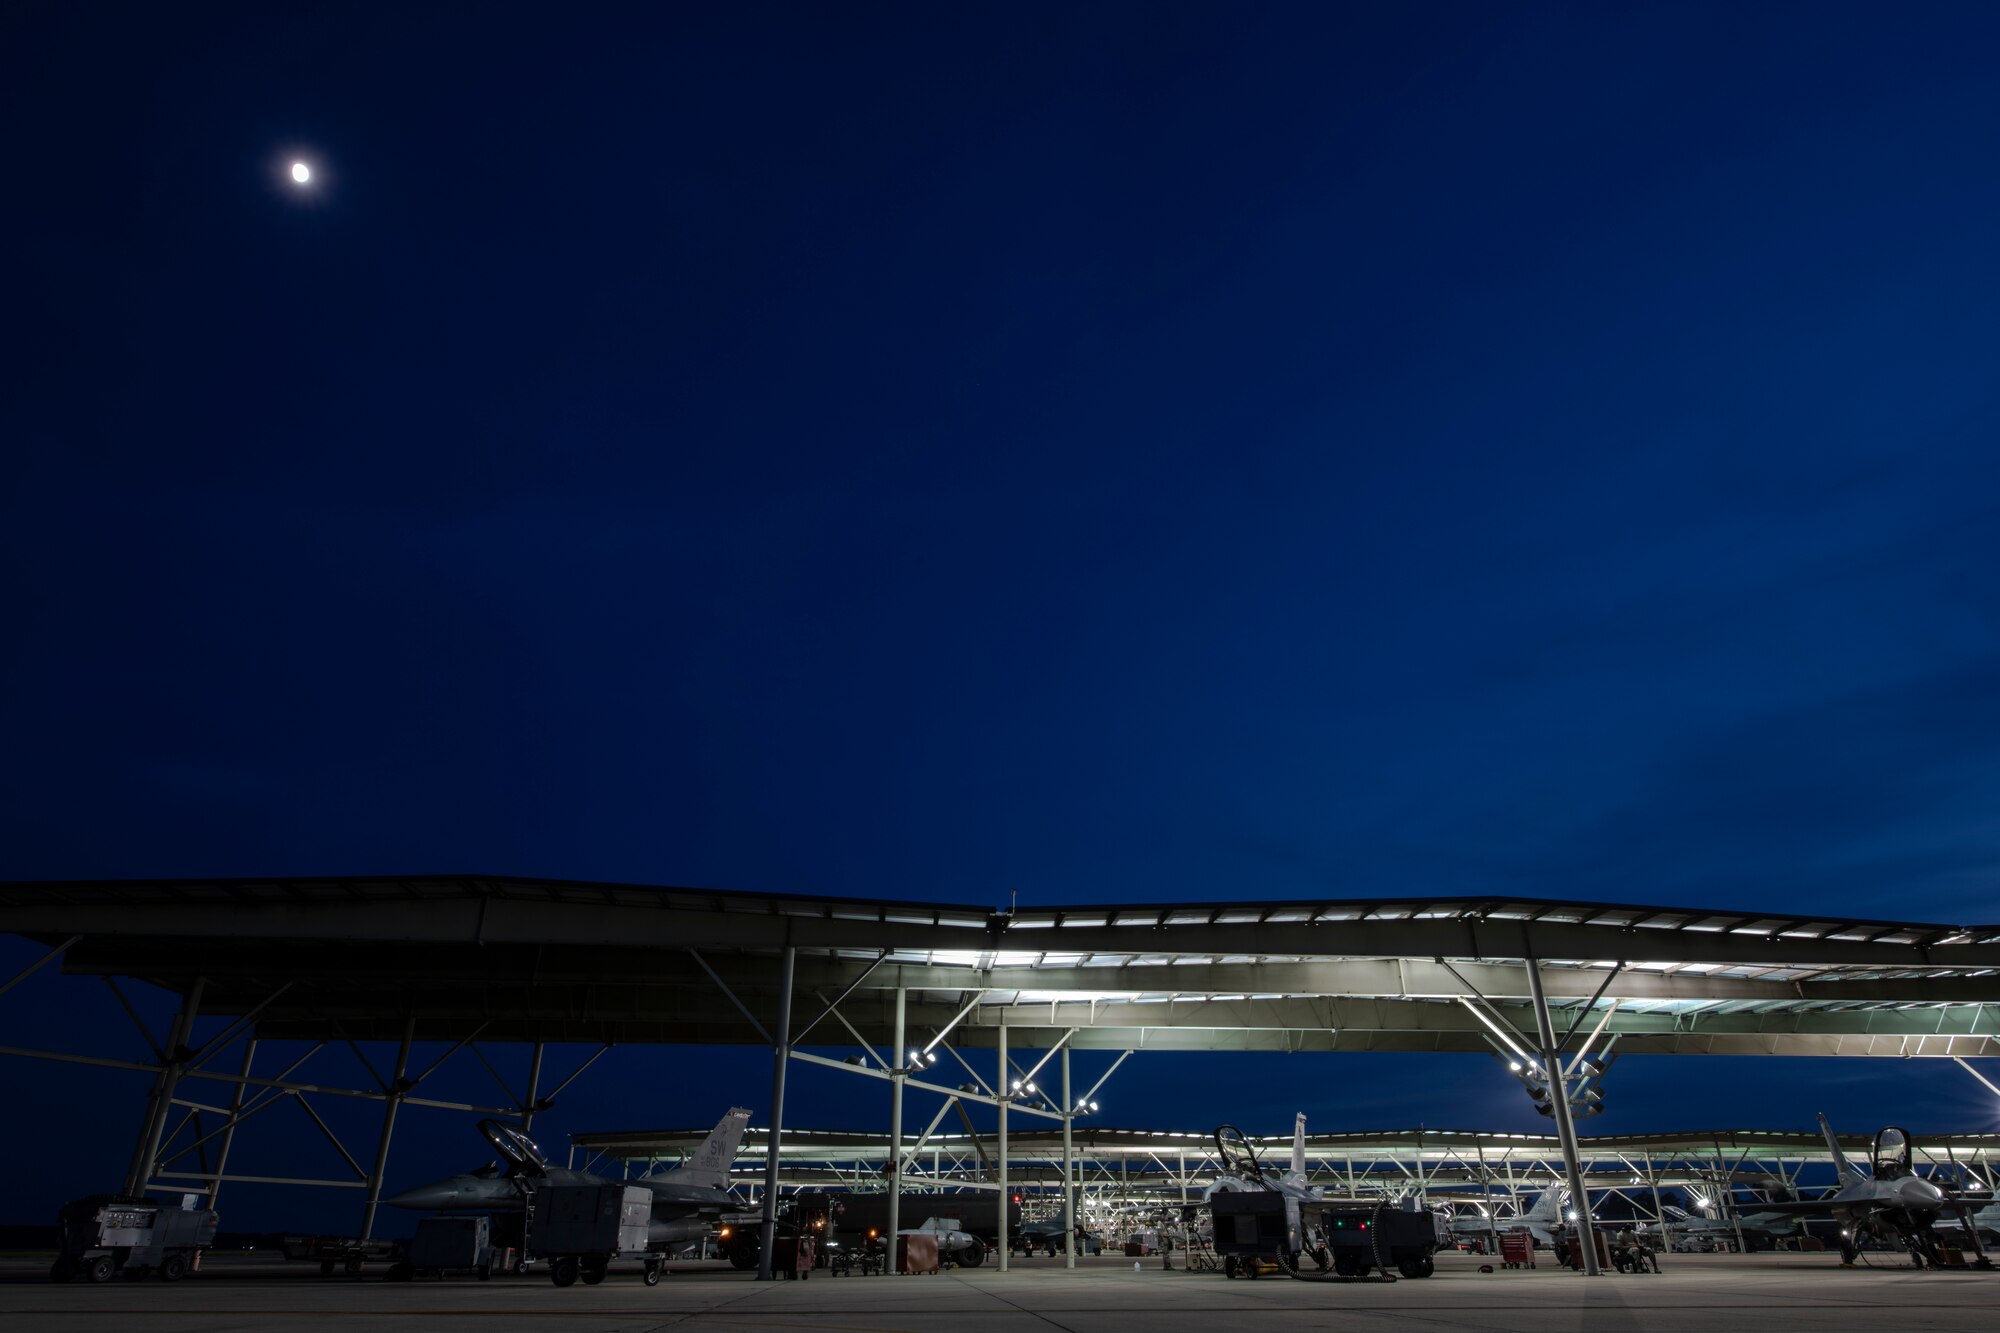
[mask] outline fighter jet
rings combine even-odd
[[[2000,1245],[2000,1202],[1989,1202],[1977,1210],[1967,1209],[1963,1218],[1954,1212],[1948,1212],[1935,1223],[1935,1229],[1941,1236],[1959,1243],[1966,1242],[1968,1225],[1984,1246]]]
[[[940,1256],[962,1267],[976,1267],[982,1265],[988,1248],[978,1237],[961,1229],[958,1218],[929,1217],[920,1226],[898,1230],[898,1236],[929,1235],[936,1238]]]
[[[648,1240],[656,1245],[698,1239],[725,1213],[743,1209],[743,1201],[728,1191],[728,1174],[751,1114],[744,1108],[732,1108],[683,1165],[631,1180],[619,1181],[551,1165],[536,1143],[516,1128],[493,1120],[482,1120],[478,1128],[503,1159],[480,1169],[409,1189],[384,1201],[388,1206],[433,1211],[509,1211],[522,1209],[529,1194],[540,1184],[637,1184],[655,1195]]]
[[[1831,1214],[1842,1222],[1842,1263],[1852,1264],[1859,1253],[1857,1241],[1864,1233],[1905,1246],[1918,1266],[1939,1261],[1933,1225],[1951,1204],[1943,1189],[1913,1173],[1909,1133],[1898,1127],[1883,1128],[1876,1136],[1872,1175],[1853,1165],[1845,1155],[1824,1113],[1817,1116],[1837,1169],[1838,1189],[1820,1199],[1772,1201],[1758,1206],[1761,1214],[1802,1215]]]
[[[1797,1234],[1802,1224],[1798,1216],[1782,1212],[1760,1210],[1742,1214],[1740,1218],[1702,1217],[1667,1204],[1662,1210],[1667,1218],[1666,1226],[1670,1236],[1695,1236],[1734,1240],[1739,1224],[1744,1238],[1769,1240]]]
[[[1203,1203],[1210,1203],[1217,1193],[1251,1191],[1275,1192],[1283,1199],[1288,1253],[1295,1254],[1308,1249],[1325,1249],[1311,1227],[1303,1224],[1301,1205],[1325,1201],[1324,1192],[1309,1183],[1305,1160],[1305,1115],[1297,1112],[1289,1167],[1283,1171],[1260,1162],[1246,1137],[1233,1125],[1219,1126],[1214,1133],[1221,1173],[1203,1192]]]
[[[1486,1241],[1494,1232],[1526,1231],[1538,1245],[1553,1246],[1555,1239],[1554,1232],[1562,1224],[1561,1207],[1565,1192],[1560,1187],[1552,1186],[1542,1191],[1528,1211],[1515,1216],[1493,1218],[1477,1215],[1457,1214],[1448,1221],[1453,1238]]]
[[[1305,1114],[1297,1113],[1295,1119],[1295,1129],[1289,1169],[1282,1172],[1257,1160],[1254,1150],[1240,1131],[1231,1124],[1217,1127],[1215,1136],[1222,1173],[1204,1191],[1205,1202],[1217,1192],[1236,1191],[1277,1191],[1291,1203],[1316,1201],[1323,1198],[1322,1191],[1308,1183],[1305,1165]]]

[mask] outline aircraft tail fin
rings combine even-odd
[[[660,1173],[654,1178],[678,1183],[724,1189],[729,1187],[729,1171],[742,1141],[751,1112],[741,1107],[731,1109],[718,1123],[703,1142],[681,1166]]]
[[[1527,1215],[1529,1219],[1539,1222],[1550,1223],[1558,1221],[1560,1217],[1562,1191],[1560,1187],[1552,1186],[1543,1191]]]
[[[1866,1181],[1868,1177],[1850,1162],[1841,1148],[1836,1135],[1824,1113],[1818,1113],[1818,1120],[1831,1152],[1840,1186],[1844,1187]]]

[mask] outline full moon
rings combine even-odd
[[[291,167],[290,172],[292,179],[299,184],[303,184],[309,182],[311,178],[311,171],[308,165],[303,162],[295,162]]]

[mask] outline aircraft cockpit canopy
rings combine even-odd
[[[1911,1138],[1907,1130],[1891,1126],[1881,1129],[1876,1136],[1874,1148],[1874,1172],[1878,1179],[1891,1179],[1912,1174]]]
[[[479,1131],[512,1167],[538,1173],[547,1169],[547,1158],[534,1140],[520,1130],[492,1119],[479,1121]]]
[[[1269,1184],[1257,1160],[1254,1149],[1239,1129],[1232,1125],[1222,1125],[1215,1130],[1214,1136],[1220,1163],[1224,1172],[1257,1184]]]

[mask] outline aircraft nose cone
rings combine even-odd
[[[452,1181],[440,1181],[414,1187],[382,1201],[388,1206],[406,1209],[435,1210],[448,1208],[456,1201],[458,1190]]]
[[[1912,1177],[1900,1182],[1899,1193],[1906,1205],[1927,1208],[1938,1207],[1944,1203],[1944,1194],[1937,1186],[1927,1181]]]

